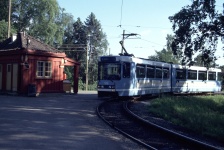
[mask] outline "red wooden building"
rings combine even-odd
[[[31,85],[35,88],[36,93],[53,93],[64,92],[63,88],[64,72],[64,66],[74,66],[74,93],[78,93],[78,73],[80,64],[72,59],[66,57],[65,53],[45,44],[34,38],[22,32],[11,37],[0,43],[0,92],[14,92],[20,94],[27,94]]]

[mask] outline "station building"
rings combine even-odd
[[[29,94],[33,87],[35,93],[58,93],[65,92],[63,86],[65,78],[64,69],[65,66],[74,66],[74,78],[73,89],[74,93],[78,93],[78,75],[80,63],[79,63],[72,59],[68,58],[64,52],[56,49],[38,40],[33,37],[28,35],[24,32],[21,32],[9,38],[0,43],[0,93],[8,93]]]

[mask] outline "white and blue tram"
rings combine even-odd
[[[123,56],[103,56],[99,57],[98,64],[98,97],[109,96],[138,96],[151,94],[168,93],[168,92],[175,93],[181,93],[186,92],[190,93],[203,92],[216,92],[221,91],[221,83],[220,79],[221,75],[221,70],[214,68],[209,68],[193,66],[183,66],[170,63],[153,61],[146,59],[127,56],[121,55]]]

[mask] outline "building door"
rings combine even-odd
[[[12,82],[12,91],[17,92],[18,78],[18,64],[13,64],[13,69]]]
[[[2,69],[3,71],[2,65],[1,63],[0,66],[0,90],[2,90],[2,71],[3,73]]]
[[[7,64],[7,68],[6,79],[6,90],[9,91],[11,90],[11,79],[12,69],[11,65],[12,66],[11,64]]]

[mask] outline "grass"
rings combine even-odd
[[[150,106],[149,111],[173,123],[181,126],[191,130],[199,134],[209,136],[218,140],[220,140],[224,142],[224,96],[220,95],[215,95],[217,96],[205,96],[197,97],[199,96],[191,97],[193,96],[185,97],[176,97],[172,96],[164,97],[153,100]]]

